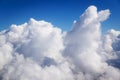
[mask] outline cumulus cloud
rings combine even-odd
[[[80,17],[80,20],[74,22],[73,26],[71,30],[67,32],[62,31],[60,28],[54,27],[51,23],[44,21],[35,21],[37,20],[31,18],[29,22],[21,25],[11,25],[10,29],[1,31],[0,34],[0,80],[120,80],[120,65],[119,67],[120,61],[119,63],[120,57],[120,31],[117,31],[113,29],[110,30],[104,35],[101,34],[101,22],[105,21],[109,16],[110,15],[110,11],[108,9],[106,10],[97,11],[97,8],[94,6],[89,6],[85,11]]]

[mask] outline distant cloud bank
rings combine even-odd
[[[55,27],[50,23],[45,21],[37,21],[31,18],[29,22],[21,25],[11,25],[10,29],[1,31],[0,34],[0,80],[120,80],[120,31],[116,31],[113,29],[109,30],[106,34],[102,35],[101,32],[101,22],[105,21],[109,16],[110,15],[110,11],[109,10],[105,10],[97,11],[97,8],[94,6],[89,6],[85,11],[80,17],[80,21],[75,21],[71,30],[72,31],[64,32],[59,28]]]

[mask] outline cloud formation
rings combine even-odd
[[[94,6],[89,6],[85,11],[80,17],[80,21],[75,21],[71,30],[67,32],[63,32],[60,28],[54,27],[51,23],[44,21],[37,21],[31,18],[29,22],[21,25],[12,25],[9,30],[4,30],[0,32],[0,80],[120,80],[120,65],[119,67],[120,61],[119,63],[120,57],[120,31],[116,31],[113,29],[109,30],[105,35],[101,35],[101,22],[105,21],[109,16],[110,15],[110,11],[109,10],[105,10],[97,11],[97,8]]]

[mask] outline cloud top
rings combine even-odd
[[[10,29],[9,30],[5,30],[0,32],[0,80],[120,80],[120,69],[119,65],[120,55],[120,31],[116,31],[113,29],[108,31],[106,35],[101,35],[101,22],[105,20],[109,17],[110,13],[110,11],[109,10],[105,10],[97,11],[97,8],[94,6],[89,6],[85,11],[80,17],[80,20],[74,22],[72,30],[67,32],[63,32],[60,28],[54,27],[51,23],[44,21],[35,21],[37,20],[31,18],[29,22],[21,25],[11,25]]]

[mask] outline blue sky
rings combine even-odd
[[[111,13],[110,18],[102,24],[102,28],[103,32],[105,32],[109,29],[114,28],[112,29],[120,30],[120,0],[0,0],[0,30],[8,28],[11,24],[23,24],[24,22],[28,22],[30,18],[33,18],[37,20],[44,20],[50,22],[55,26],[59,27],[63,30],[67,31],[71,29],[72,25],[74,20],[79,20],[79,16],[83,13],[86,8],[91,5],[95,5],[98,9],[99,10],[106,9],[110,9]]]

